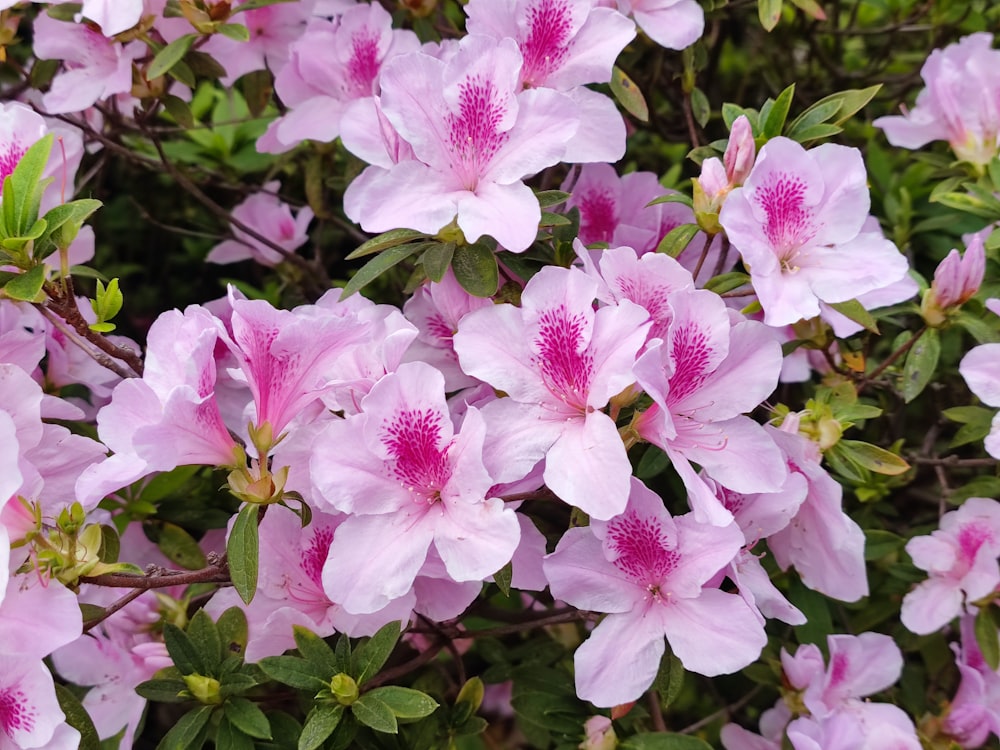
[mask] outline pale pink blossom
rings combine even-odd
[[[679,50],[688,47],[700,38],[704,30],[704,12],[700,4],[695,0],[617,0],[617,7],[623,14],[632,16],[640,28],[656,43],[669,49]],[[601,0],[601,5],[615,5],[615,0]]]
[[[623,511],[627,500],[631,466],[613,420],[602,410],[615,395],[634,383],[632,368],[649,326],[649,313],[629,301],[593,310],[598,283],[580,270],[546,267],[531,279],[522,293],[520,309],[508,304],[491,306],[465,315],[453,340],[463,370],[508,395],[482,407],[490,430],[487,466],[497,483],[521,480],[544,456],[546,485],[560,498],[597,518],[607,519]]]
[[[986,261],[983,237],[980,232],[971,236],[964,254],[953,248],[936,269],[931,287],[924,295],[920,309],[928,325],[940,325],[946,322],[948,312],[958,308],[976,294],[984,279]]]
[[[523,60],[514,41],[471,35],[464,37],[446,62],[421,52],[399,56],[386,63],[382,72],[380,110],[399,136],[411,147],[414,158],[402,160],[387,169],[372,165],[350,184],[344,197],[345,213],[368,231],[377,232],[404,227],[435,235],[454,220],[470,242],[488,234],[509,250],[522,253],[535,239],[540,213],[537,199],[522,179],[560,161],[578,124],[575,105],[563,94],[550,89],[520,90],[518,83]]]
[[[1000,554],[1000,505],[995,500],[975,497],[967,500],[957,509],[942,516],[938,529],[927,536],[913,537],[905,547],[917,567],[928,572],[930,577],[903,598],[901,621],[911,631],[920,634],[929,634],[941,628],[963,612],[963,607],[992,594],[1000,584],[1000,570],[997,559]]]
[[[52,676],[40,658],[18,654],[0,654],[0,693],[5,699],[0,704],[0,747],[4,750],[30,749],[35,750],[75,750],[80,745],[80,733],[66,724],[65,716],[58,703]],[[26,632],[22,638],[31,638]]]
[[[306,205],[293,214],[290,206],[280,200],[277,194],[280,189],[280,182],[273,181],[263,185],[261,190],[252,195],[232,209],[232,217],[269,240],[282,249],[283,253],[252,237],[239,227],[233,226],[234,239],[226,240],[213,248],[205,259],[210,262],[224,264],[251,258],[265,266],[276,266],[308,241],[307,229],[314,216],[312,209]]]
[[[967,614],[961,618],[961,645],[951,644],[956,656],[956,665],[960,674],[959,686],[944,718],[943,729],[963,748],[978,748],[984,744],[991,733],[1000,737],[1000,674],[986,663],[977,641],[975,633],[975,615]]]
[[[0,103],[0,183],[11,174],[28,148],[46,134],[47,130],[44,120],[29,107],[18,102]]]
[[[105,36],[112,37],[133,27],[140,21],[144,7],[144,0],[84,0],[79,15],[97,24]]]
[[[571,528],[543,563],[553,596],[579,608],[609,613],[574,654],[577,696],[598,706],[609,707],[637,700],[654,681],[666,641],[687,670],[710,676],[735,672],[756,659],[767,640],[762,625],[742,598],[705,584],[739,552],[743,536],[735,525],[724,527],[699,524],[689,515],[672,518],[657,495],[633,478],[626,512],[607,521],[592,521],[590,528]],[[711,640],[701,634],[710,627]]]
[[[820,315],[820,303],[843,302],[888,285],[904,277],[909,267],[904,256],[878,233],[863,231],[870,203],[864,164],[859,150],[827,143],[809,151],[790,139],[779,137],[767,141],[744,185],[731,191],[722,208],[719,220],[733,244],[742,255],[768,325],[781,326]]]
[[[889,116],[876,119],[874,125],[883,129],[889,142],[896,146],[915,150],[934,140],[947,140],[958,158],[980,166],[988,163],[997,152],[1000,130],[1000,51],[993,49],[993,34],[983,32],[970,35],[944,48],[932,51],[920,72],[927,87],[918,94],[915,107],[901,116]]]
[[[1000,406],[1000,344],[985,344],[972,348],[961,360],[959,370],[971,391],[987,405],[995,407]],[[1000,457],[1000,413],[994,417],[990,432],[984,440],[984,447],[989,454],[995,457]]]

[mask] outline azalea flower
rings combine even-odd
[[[909,269],[905,257],[879,233],[862,231],[868,215],[870,201],[865,168],[859,150],[828,143],[808,151],[789,138],[779,137],[767,141],[743,186],[732,190],[721,209],[719,220],[734,246],[738,249],[750,271],[751,282],[764,311],[764,323],[777,327],[820,315],[820,302],[838,304],[902,279]]]
[[[637,700],[654,681],[664,649],[664,637],[686,669],[708,676],[735,672],[755,660],[767,641],[762,624],[742,598],[705,584],[735,557],[743,543],[742,534],[735,525],[723,527],[700,524],[689,515],[671,518],[659,497],[633,478],[627,507],[622,514],[607,521],[592,521],[590,528],[571,528],[543,563],[553,596],[581,609],[608,613],[574,655],[577,696],[598,706],[609,707]],[[704,638],[703,630],[710,623],[712,638]]]
[[[291,207],[281,201],[277,195],[281,185],[277,180],[263,184],[261,191],[253,194],[232,209],[232,217],[268,239],[284,250],[284,254],[252,237],[238,227],[233,227],[234,239],[227,240],[212,248],[205,260],[209,262],[224,264],[251,258],[266,266],[275,266],[308,241],[307,229],[315,214],[309,206],[301,207],[294,216]]]

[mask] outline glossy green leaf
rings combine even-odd
[[[758,16],[761,24],[765,30],[769,32],[775,28],[780,20],[783,2],[780,0],[757,0]]]
[[[496,584],[504,596],[508,597],[510,596],[512,576],[512,563],[510,561],[495,573],[493,577]]]
[[[991,606],[981,607],[975,618],[974,629],[976,640],[984,660],[991,670],[996,671],[1000,665],[1000,640],[998,640],[998,629],[991,612]]]
[[[619,103],[632,115],[642,122],[648,122],[649,116],[649,108],[641,91],[638,87],[620,67],[614,66],[610,86],[613,94]]]
[[[248,42],[250,39],[250,33],[248,28],[243,24],[226,23],[218,26],[216,31],[226,37],[238,42]]]
[[[654,689],[658,690],[661,707],[665,710],[669,708],[679,695],[684,683],[685,670],[682,664],[671,649],[667,648],[661,660],[659,669],[653,684]]]
[[[344,707],[340,705],[317,705],[309,714],[298,741],[298,750],[314,750],[320,747],[334,731],[340,723],[345,711]]]
[[[537,191],[536,196],[542,209],[549,208],[564,203],[572,194],[559,190]]]
[[[223,716],[220,720],[216,731],[215,750],[254,750],[254,745],[253,739],[243,732],[231,722],[227,716]]]
[[[351,705],[352,714],[361,724],[379,732],[393,734],[398,733],[398,724],[395,716],[391,708],[377,697],[373,691],[363,695]]]
[[[13,172],[6,177],[3,183],[2,211],[4,219],[0,234],[2,238],[27,236],[30,229],[37,222],[41,196],[45,187],[51,180],[42,177],[50,155],[54,137],[51,133],[36,142],[22,155]]]
[[[80,740],[77,746],[78,750],[100,750],[100,739],[92,720],[90,716],[77,697],[64,686],[56,683],[54,687],[57,701],[65,716],[66,723],[80,732]]]
[[[186,685],[181,679],[164,679],[152,679],[144,682],[137,686],[135,690],[142,697],[148,700],[163,703],[179,703],[191,700],[188,696],[180,694],[186,690]]]
[[[159,50],[154,57],[146,72],[147,79],[152,80],[166,74],[180,62],[192,47],[197,37],[194,33],[182,35]]]
[[[741,272],[730,272],[713,277],[705,283],[704,288],[719,294],[723,294],[750,283],[750,276]]]
[[[445,242],[434,244],[424,251],[421,260],[425,273],[430,280],[436,283],[441,282],[451,264],[456,247],[455,243]]]
[[[425,250],[428,243],[411,243],[391,247],[382,251],[358,270],[345,287],[341,295],[342,301],[366,286],[387,271],[419,251]]]
[[[841,439],[838,444],[843,453],[859,465],[871,471],[881,474],[893,476],[901,474],[910,469],[910,465],[901,457],[885,449],[862,441]]]
[[[252,601],[256,592],[258,576],[259,554],[259,537],[258,530],[259,506],[247,503],[240,511],[233,525],[227,544],[227,554],[231,579],[234,587],[243,601],[248,604]]]
[[[197,570],[207,566],[207,560],[204,552],[191,534],[181,527],[174,524],[164,522],[158,527],[156,540],[158,548],[166,557],[179,566],[189,570]]]
[[[854,299],[836,303],[828,303],[830,307],[861,326],[872,333],[878,334],[879,332],[876,321],[858,300]]]
[[[29,302],[35,301],[39,296],[45,280],[46,267],[41,264],[24,273],[14,276],[3,288],[6,296],[13,300]]]
[[[168,652],[175,665],[181,674],[187,675],[194,674],[206,674],[208,668],[201,657],[200,651],[193,644],[185,632],[171,623],[165,623],[163,631],[164,641]]]
[[[454,253],[451,267],[460,285],[471,295],[484,298],[489,297],[496,293],[499,283],[499,274],[496,257],[494,251],[483,243],[477,243],[457,247]]]
[[[214,710],[213,706],[200,706],[181,717],[166,734],[157,746],[157,750],[199,750],[205,742],[208,722]]]
[[[202,675],[217,674],[217,669],[222,660],[222,642],[216,625],[204,609],[199,609],[191,619],[186,630],[186,634],[192,646],[197,652],[202,666],[197,671]]]
[[[246,698],[238,697],[231,697],[226,702],[223,707],[226,718],[244,734],[257,739],[271,739],[271,732],[268,720],[263,711],[254,703]]]
[[[906,403],[910,402],[920,395],[934,376],[938,364],[940,353],[940,337],[937,329],[929,328],[922,335],[918,341],[912,346],[907,354],[902,376],[900,388]]]
[[[392,712],[397,719],[410,720],[420,719],[429,715],[435,711],[439,704],[428,695],[418,690],[396,686],[386,686],[377,688],[365,694],[363,698],[376,698],[389,707]]]
[[[664,253],[673,258],[676,258],[683,252],[694,237],[700,230],[697,224],[682,224],[673,228],[659,243],[657,247],[656,252]]]
[[[393,651],[400,634],[400,622],[391,622],[382,627],[366,642],[356,650],[352,661],[355,667],[356,673],[352,675],[360,686],[375,675],[385,663]]]
[[[328,687],[328,681],[330,676],[324,668],[310,663],[303,659],[292,656],[274,656],[264,658],[257,663],[260,668],[269,678],[298,689],[316,691]]]
[[[334,652],[324,640],[308,629],[296,624],[293,628],[294,640],[301,656],[319,671],[324,672],[327,679],[340,672]]]
[[[412,242],[417,239],[427,237],[424,233],[409,229],[395,229],[381,234],[368,240],[346,256],[346,260],[351,260],[383,251],[401,245]]]
[[[711,115],[711,109],[709,101],[705,93],[700,88],[695,87],[690,93],[691,112],[696,122],[702,127],[706,127]]]
[[[763,123],[763,135],[769,139],[780,135],[784,127],[793,98],[796,85],[791,84],[780,93],[770,108]],[[760,116],[764,117],[763,109]]]

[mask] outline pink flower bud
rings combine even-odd
[[[937,268],[934,275],[931,292],[938,307],[945,309],[956,307],[964,303],[977,292],[983,280],[985,268],[985,252],[982,238],[977,235],[971,240],[963,256],[953,249]]]
[[[585,741],[578,746],[583,750],[614,750],[618,744],[617,738],[610,719],[604,716],[597,715],[589,718],[584,725],[586,736]]]
[[[729,141],[724,157],[725,170],[730,186],[737,186],[742,184],[749,175],[754,163],[756,155],[756,148],[751,126],[746,116],[742,115],[734,121],[732,126]]]

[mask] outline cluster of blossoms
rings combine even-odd
[[[873,220],[865,165],[858,149],[762,136],[745,116],[735,120],[723,158],[705,159],[689,206],[646,171],[619,175],[612,165],[626,152],[626,123],[612,98],[586,86],[611,82],[615,60],[640,29],[659,44],[682,49],[702,35],[704,14],[695,0],[472,0],[464,5],[466,36],[424,45],[378,4],[309,0],[253,7],[242,14],[249,42],[212,33],[199,49],[225,62],[224,83],[268,69],[284,108],[256,141],[259,154],[279,154],[308,143],[336,141],[367,164],[346,188],[343,212],[369,233],[403,229],[466,247],[487,238],[522,258],[538,241],[543,207],[525,180],[560,163],[569,164],[562,218],[580,223],[570,259],[529,272],[502,266],[506,288],[470,295],[453,268],[423,279],[401,309],[333,288],[311,303],[284,310],[230,288],[223,299],[158,315],[143,347],[121,337],[87,338],[103,321],[100,302],[71,299],[73,322],[16,294],[0,297],[0,512],[0,748],[71,748],[81,741],[58,705],[52,674],[89,690],[82,701],[101,739],[132,746],[147,707],[134,688],[172,666],[162,622],[185,623],[190,594],[179,585],[121,600],[99,584],[138,565],[171,566],[122,509],[152,476],[188,465],[222,469],[243,510],[228,523],[230,567],[239,567],[232,541],[248,507],[256,528],[252,596],[237,586],[212,589],[199,604],[214,619],[240,607],[248,622],[244,658],[253,663],[301,646],[301,634],[371,636],[390,623],[457,621],[492,582],[564,602],[599,619],[573,655],[576,696],[602,709],[628,706],[653,686],[667,647],[686,670],[709,677],[737,672],[756,661],[768,645],[768,619],[802,627],[808,618],[787,596],[789,570],[810,590],[846,603],[869,596],[864,530],[845,510],[843,487],[822,463],[850,419],[825,418],[818,405],[783,412],[768,403],[780,381],[811,379],[813,362],[781,349],[805,328],[826,326],[842,339],[861,330],[869,311],[911,300],[920,288],[905,257]],[[761,719],[760,737],[732,724],[721,730],[726,750],[919,749],[916,726],[900,707],[863,700],[898,681],[904,657],[888,635],[829,636],[827,661],[814,643],[781,653],[784,698]],[[995,500],[973,497],[905,546],[915,566],[929,575],[902,599],[902,625],[923,635],[960,623],[959,690],[942,724],[944,734],[969,749],[1000,733],[997,680],[969,627],[1000,589],[1000,511]],[[80,115],[79,125],[139,109],[147,43],[126,31],[142,25],[163,49],[218,23],[219,3],[181,2],[185,17],[146,2],[84,2],[75,19],[35,18],[35,55],[63,63],[47,92],[31,101],[45,115]],[[206,260],[279,266],[306,244],[314,210],[287,206],[273,180],[232,209],[232,237],[213,247]],[[19,102],[0,105],[0,178],[6,178],[47,133],[63,139],[44,172],[56,177],[40,196],[40,212],[64,203],[83,151],[81,134]],[[881,121],[893,142],[914,146],[944,136],[960,156],[981,166],[996,151],[991,119],[958,131],[942,86],[919,100],[909,122]],[[985,242],[979,236],[943,260],[919,307],[927,329],[945,328],[977,292],[985,274]],[[1000,406],[996,343],[976,347],[963,358],[960,372],[983,403]],[[986,37],[977,35],[928,61],[925,78],[963,66],[988,78]],[[93,254],[93,236],[77,225],[42,275],[52,287]],[[655,489],[632,467],[639,447],[671,467],[674,492]],[[122,564],[101,559],[102,525],[119,530]],[[675,258],[656,249],[685,224],[697,228]],[[51,395],[67,385],[87,386],[87,402]],[[68,431],[65,421],[96,423],[96,439]],[[207,553],[227,546],[221,530],[200,540]],[[546,511],[567,519],[575,522],[555,530],[539,521]],[[741,284],[720,295],[711,282],[733,274]],[[86,630],[79,602],[104,611]],[[1000,423],[984,447],[1000,458]],[[5,249],[12,278],[29,275]],[[132,367],[104,367],[111,349]]]

